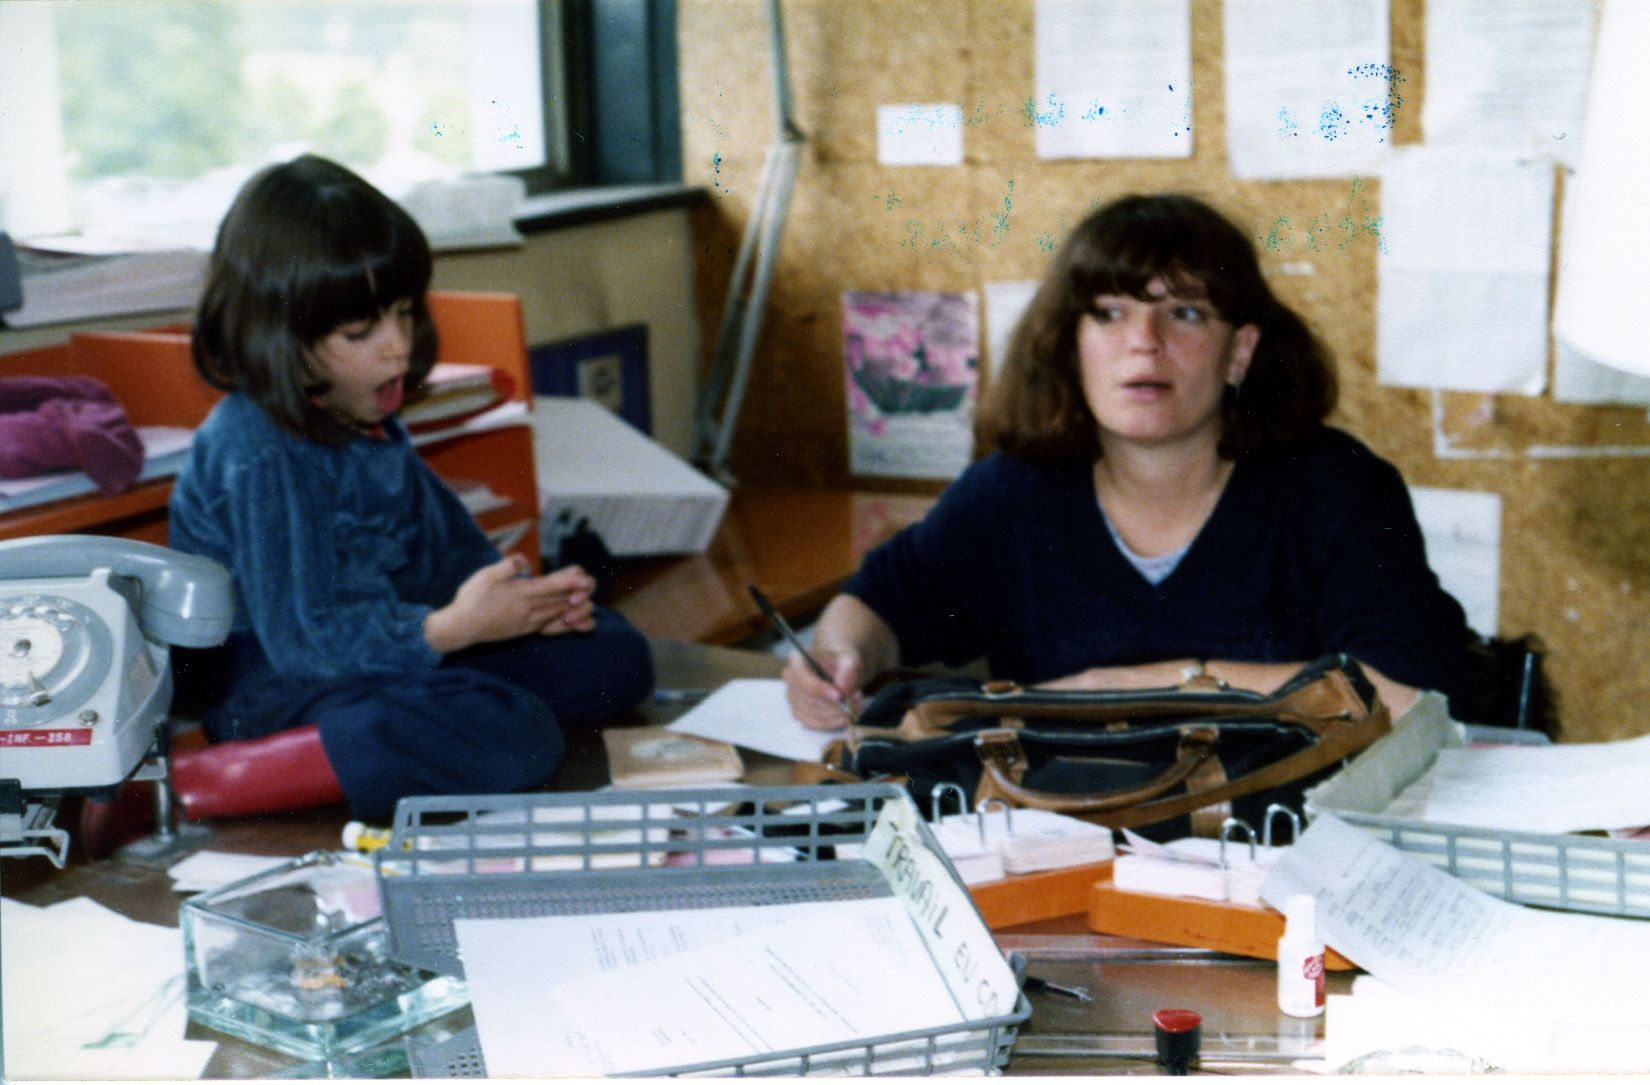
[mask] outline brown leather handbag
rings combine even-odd
[[[1355,659],[1338,654],[1313,661],[1271,695],[1226,688],[1205,677],[1180,687],[1121,691],[1040,690],[1010,683],[946,677],[895,682],[873,696],[846,737],[826,752],[826,765],[861,778],[902,777],[922,803],[939,784],[960,784],[976,803],[996,797],[1016,806],[1059,811],[1114,828],[1153,826],[1152,837],[1216,833],[1226,816],[1237,816],[1259,830],[1269,805],[1280,802],[1298,811],[1303,790],[1390,730],[1390,715]]]

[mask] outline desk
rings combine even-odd
[[[926,496],[865,493],[842,490],[774,488],[736,488],[712,543],[703,554],[632,561],[608,584],[603,599],[648,636],[719,645],[732,645],[770,630],[745,588],[755,583],[789,621],[808,621],[844,584],[867,551],[924,515],[936,499]]]
[[[1011,1075],[1154,1073],[1150,1014],[1164,1005],[1181,1005],[1204,1012],[1205,1070],[1229,1072],[1287,1072],[1290,1066],[1278,1053],[1321,1033],[1321,1022],[1300,1023],[1276,1013],[1274,965],[1088,933],[1078,915],[1014,928],[997,934],[1002,947],[1025,954],[1033,972],[1052,981],[1089,987],[1096,1001],[1084,1004],[1043,993],[1032,998],[1035,1009],[1008,1069]],[[40,859],[4,860],[0,889],[7,896],[41,906],[83,895],[136,920],[176,927],[180,900],[164,872],[116,860],[74,864],[59,872]],[[337,848],[347,809],[327,808],[211,823],[206,848],[287,858],[319,848]],[[660,688],[706,688],[738,677],[776,677],[782,662],[767,654],[655,639],[653,647]],[[205,1074],[209,1079],[290,1076],[296,1060],[191,1024],[189,1037],[220,1042]],[[597,729],[570,736],[568,759],[551,783],[554,790],[589,790],[607,783],[605,759]],[[789,764],[745,750],[749,781],[766,785],[789,783]],[[621,724],[664,723],[681,713],[681,706],[650,702],[609,722]],[[471,1024],[466,1008],[424,1028],[451,1031]],[[1330,977],[1331,992],[1344,993],[1351,976],[1340,972]]]

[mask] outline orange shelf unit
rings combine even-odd
[[[1082,914],[1088,909],[1091,890],[1097,879],[1111,876],[1112,861],[1009,876],[1001,880],[969,886],[970,895],[988,927],[993,930],[1053,918]]]
[[[1176,945],[1206,948],[1253,958],[1277,960],[1277,946],[1284,930],[1284,915],[1268,907],[1118,890],[1108,874],[1092,884],[1087,907],[1087,927],[1095,932]],[[1350,970],[1357,966],[1333,949],[1325,949],[1325,969]]]
[[[221,394],[201,380],[192,365],[187,328],[167,327],[138,332],[75,334],[64,344],[0,356],[0,376],[91,376],[104,382],[124,406],[132,425],[199,426]],[[484,529],[526,520],[533,526],[513,548],[538,567],[538,495],[529,428],[524,424],[433,441],[419,450],[439,475],[483,481],[510,502],[480,518]],[[521,306],[514,295],[471,292],[434,292],[428,302],[439,333],[438,360],[486,364],[509,377],[512,398],[531,404],[531,387]],[[114,496],[91,494],[0,513],[0,539],[55,533],[96,533],[166,543],[166,506],[172,487],[171,479],[156,479]]]

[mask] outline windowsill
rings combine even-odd
[[[682,184],[600,186],[566,190],[526,197],[514,223],[525,235],[641,214],[663,209],[692,207],[709,197],[704,187]]]
[[[0,331],[83,322],[137,313],[183,311],[192,305],[206,257],[204,252],[175,253],[127,254],[119,262],[128,270],[119,276],[123,290],[144,295],[141,301],[110,296],[113,290],[106,282],[92,292],[98,296],[55,304],[51,313],[21,322],[0,321]],[[646,185],[594,186],[525,197],[514,220],[515,229],[526,235],[623,218],[665,209],[693,207],[709,197],[707,188],[682,184]],[[175,296],[153,297],[149,281],[155,273],[131,272],[149,262],[169,260],[195,260],[201,267],[181,276],[188,281],[174,281],[169,284]],[[441,253],[475,251],[498,247],[498,242],[450,242],[436,246]]]

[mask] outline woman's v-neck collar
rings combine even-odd
[[[1178,562],[1168,575],[1154,585],[1130,559],[1119,534],[1114,534],[1111,523],[1101,503],[1097,489],[1093,482],[1092,467],[1085,474],[1094,523],[1104,546],[1108,547],[1115,560],[1132,579],[1131,583],[1142,592],[1159,595],[1173,590],[1177,584],[1188,579],[1186,572],[1189,565],[1207,560],[1202,556],[1209,548],[1204,542],[1226,515],[1225,511],[1232,502],[1232,494],[1241,477],[1246,476],[1242,457],[1234,460],[1210,513],[1185,547]]]

